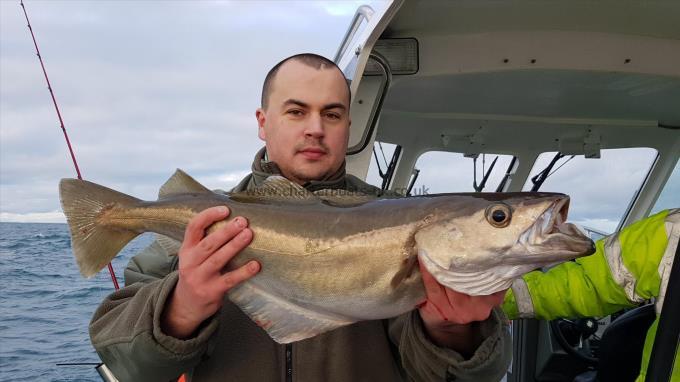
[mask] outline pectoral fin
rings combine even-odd
[[[404,282],[413,276],[418,270],[418,260],[416,248],[412,248],[412,254],[403,261],[401,267],[391,280],[390,285],[395,289]]]
[[[265,291],[256,281],[251,279],[230,290],[228,297],[259,326],[267,332],[270,337],[279,343],[289,343],[306,339],[343,326],[351,324],[356,321],[349,318],[310,310],[273,293]]]
[[[166,252],[169,255],[176,255],[179,251],[181,247],[182,243],[180,241],[176,240],[164,235],[156,234],[156,240],[159,244]]]

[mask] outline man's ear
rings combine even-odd
[[[264,128],[265,123],[266,119],[265,112],[262,108],[258,108],[256,111],[255,115],[258,123],[258,135],[261,140],[266,141],[265,129]]]

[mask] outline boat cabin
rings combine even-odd
[[[680,2],[571,2],[411,1],[395,0],[388,3],[359,7],[334,58],[352,84],[352,122],[347,164],[348,171],[376,185],[410,195],[439,192],[466,192],[555,191],[572,195],[570,218],[585,228],[595,240],[661,209],[680,207],[680,182],[678,164],[680,153]],[[568,381],[598,371],[599,339],[612,323],[612,317],[595,317],[572,321],[548,322],[517,319],[512,326],[514,345],[513,362],[506,381]],[[639,340],[621,338],[622,344],[641,346]],[[657,333],[657,337],[677,336],[677,332]],[[666,367],[654,375],[671,375]]]

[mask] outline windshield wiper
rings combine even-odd
[[[407,196],[411,196],[411,192],[414,185],[419,175],[420,170],[416,168],[414,168],[412,172],[412,176],[410,181],[408,185],[406,194]]]
[[[400,145],[396,145],[395,149],[389,164],[387,162],[382,147],[381,142],[378,142],[384,161],[387,166],[385,172],[383,173],[374,145],[373,152],[378,168],[379,175],[382,180],[381,189],[386,190],[389,186],[394,174],[399,156],[402,149]]]
[[[517,161],[517,157],[515,156],[514,155],[509,165],[503,178],[497,187],[496,192],[503,192],[503,191],[508,180],[514,169],[514,167]]]
[[[538,191],[548,177],[558,170],[569,161],[575,157],[575,155],[573,155],[566,161],[556,169],[552,173],[551,171],[557,162],[557,161],[566,156],[558,151],[549,164],[543,170],[533,177],[531,178],[533,185],[531,191],[534,192]]]
[[[476,192],[481,192],[484,188],[489,177],[499,157],[497,156],[492,162],[488,170],[484,175],[480,184],[477,184],[476,169],[476,163],[478,155],[474,155],[473,158],[473,187]]]

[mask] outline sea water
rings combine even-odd
[[[86,279],[80,275],[70,248],[70,239],[67,224],[0,223],[0,381],[102,381],[93,366],[100,361],[89,340],[88,325],[93,313],[103,298],[114,291],[113,284],[106,269],[91,279]],[[154,237],[150,234],[145,234],[131,242],[112,262],[122,288],[123,270],[130,257],[149,244]],[[59,365],[81,363],[87,365]]]

